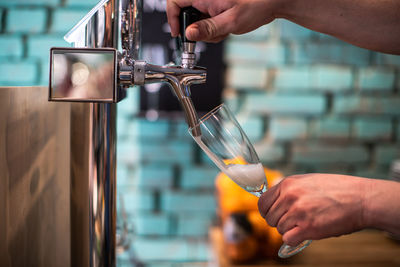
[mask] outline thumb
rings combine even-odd
[[[226,37],[230,33],[228,28],[231,23],[226,19],[226,11],[214,17],[201,20],[194,23],[189,26],[186,30],[186,36],[189,40],[196,41],[213,41],[218,40],[223,38],[220,37]]]

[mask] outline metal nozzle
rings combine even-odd
[[[201,15],[201,13],[196,9],[192,7],[181,8],[180,19],[180,43],[179,47],[182,49],[181,56],[181,66],[184,68],[193,68],[196,64],[196,57],[195,52],[196,42],[188,39],[186,36],[186,28],[191,24],[199,20]]]

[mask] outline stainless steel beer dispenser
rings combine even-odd
[[[148,83],[167,82],[182,105],[189,126],[194,126],[198,119],[190,95],[190,85],[204,83],[206,79],[206,69],[195,66],[194,42],[182,40],[182,58],[180,66],[171,64],[164,66],[153,65],[139,59],[141,40],[141,26],[142,0],[102,0],[64,37],[74,48],[51,48],[50,56],[49,101],[64,101],[73,102],[71,110],[71,259],[72,266],[115,266],[116,230],[116,103],[123,99],[128,88],[134,85],[142,85]],[[190,8],[182,11],[187,21],[195,22],[198,11]],[[194,130],[195,135],[201,133]]]

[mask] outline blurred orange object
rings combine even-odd
[[[275,228],[269,226],[259,213],[257,205],[258,199],[257,197],[247,192],[230,179],[225,173],[219,173],[216,179],[216,190],[218,206],[217,212],[222,224],[226,252],[229,259],[234,262],[247,262],[256,258],[276,258],[278,250],[282,243],[282,237]],[[278,183],[283,177],[279,171],[264,168],[267,179],[270,187]]]
[[[257,206],[258,198],[255,196],[247,192],[230,179],[225,173],[220,172],[216,178],[216,186],[217,198],[219,206],[220,215],[223,220],[226,216],[232,213],[245,211],[258,210]],[[282,174],[278,171],[264,168],[265,172],[268,182],[269,187],[274,185],[278,183],[282,178]]]

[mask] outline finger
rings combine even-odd
[[[196,41],[194,40],[199,38],[197,36],[200,34],[199,33],[194,31],[198,31],[198,29],[197,25],[193,24],[186,29],[186,36],[189,40]],[[228,34],[223,35],[215,36],[216,37],[212,38],[205,40],[206,41],[210,43],[216,43],[220,42],[225,39],[230,35]]]
[[[266,215],[265,218],[269,225],[273,227],[276,227],[278,223],[282,216],[286,214],[289,208],[291,203],[289,203],[283,199],[281,195],[272,205]]]
[[[181,8],[189,6],[193,5],[192,4],[192,0],[168,0],[167,3],[166,9],[167,13],[167,19],[171,29],[171,36],[176,38],[179,34],[179,16]]]
[[[289,216],[288,212],[287,214],[286,212],[279,220],[277,223],[276,227],[279,233],[283,235],[287,232],[295,227],[296,227],[296,223],[294,219],[293,221],[293,217]]]
[[[264,219],[266,216],[266,215],[273,204],[279,197],[280,195],[280,189],[279,184],[276,186],[274,186],[272,187],[262,194],[258,201],[258,208],[261,215]]]
[[[209,41],[222,40],[221,37],[226,36],[231,32],[233,23],[232,13],[231,9],[230,9],[214,17],[201,20],[193,24],[187,28],[186,33],[187,38],[193,41]]]
[[[288,245],[291,246],[296,246],[300,244],[302,242],[307,239],[304,235],[304,233],[303,229],[297,226],[293,228],[285,233],[282,237],[283,241]]]

